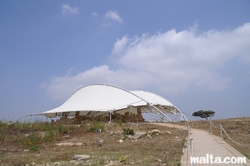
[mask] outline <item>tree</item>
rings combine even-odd
[[[203,111],[204,110],[200,110],[198,111],[193,113],[192,115],[194,116],[198,116],[202,118],[206,118],[207,121],[209,116],[210,118],[210,119],[214,116],[215,112],[211,110]]]

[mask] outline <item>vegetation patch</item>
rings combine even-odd
[[[123,128],[123,131],[124,135],[134,135],[134,130],[129,128]]]
[[[83,165],[94,165],[98,166],[111,164],[116,165],[130,165],[143,166],[162,165],[179,165],[182,154],[182,151],[187,133],[186,131],[173,128],[169,128],[161,126],[156,126],[152,124],[140,124],[136,126],[131,126],[131,123],[106,123],[97,121],[97,122],[78,124],[62,124],[38,123],[40,122],[26,124],[14,123],[10,125],[0,122],[0,127],[1,133],[0,137],[1,141],[0,148],[0,161],[2,165],[23,165],[27,164],[32,165],[53,165],[57,163],[61,163],[61,165],[76,165],[76,163]],[[127,135],[133,135],[138,132],[144,133],[157,129],[162,132],[152,137],[144,136],[137,140],[131,139],[122,139]],[[74,162],[72,164],[72,157],[77,154],[82,154],[91,155],[90,159]],[[72,145],[58,145],[58,143],[72,143]],[[103,141],[102,147],[98,146],[100,139]],[[166,130],[171,132],[171,134],[165,134]],[[84,143],[81,145],[76,145],[76,143]],[[100,133],[95,131],[101,129]],[[121,142],[118,140],[124,140]]]

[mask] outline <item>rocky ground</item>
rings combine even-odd
[[[0,137],[0,165],[42,165],[97,165],[95,166],[102,165],[108,166],[117,165],[133,165],[137,166],[152,165],[180,165],[180,159],[182,155],[182,150],[186,141],[187,132],[183,130],[158,126],[146,123],[135,124],[127,123],[107,123],[95,122],[87,124],[74,124],[66,125],[60,124],[52,125],[48,123],[24,124],[4,124],[3,121],[0,125],[1,134]]]

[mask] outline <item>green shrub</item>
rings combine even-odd
[[[14,131],[18,130],[23,131],[21,130],[27,129],[31,127],[31,123],[22,123],[17,122],[13,123],[9,124],[10,125],[4,124],[7,126],[5,127],[12,130],[16,130]]]
[[[39,126],[39,130],[42,131],[48,131],[52,130],[52,125],[48,123],[43,123],[45,124],[40,124]]]
[[[123,131],[124,135],[134,135],[134,130],[132,129],[127,128],[123,128]]]
[[[0,121],[0,129],[5,127],[6,125],[4,122]]]
[[[48,131],[50,132],[47,132],[43,139],[45,142],[51,142],[55,140],[55,136],[53,132],[52,131]]]
[[[39,147],[39,145],[35,145],[31,147],[28,149],[31,151],[37,151]]]
[[[120,162],[125,162],[126,160],[126,158],[123,154],[120,159]]]
[[[116,121],[116,125],[117,123],[120,127],[121,126],[123,122],[122,119],[120,119]]]
[[[37,136],[33,133],[29,135],[28,134],[27,138],[22,139],[22,145],[29,146],[31,146],[37,144],[41,141],[41,138]]]
[[[92,132],[96,132],[96,130],[101,129],[101,131],[104,131],[104,123],[102,122],[93,122],[88,130],[88,131]]]
[[[186,139],[184,138],[182,138],[182,145],[184,146],[186,142]]]
[[[68,130],[65,126],[61,125],[60,125],[58,129],[60,134],[67,134],[68,132]]]

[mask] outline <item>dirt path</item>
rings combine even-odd
[[[196,166],[203,165],[201,166],[208,165],[212,165],[231,166],[229,165],[238,166],[250,166],[250,160],[246,158],[240,153],[228,144],[224,142],[222,142],[221,138],[217,137],[218,136],[211,135],[206,131],[191,128],[190,131],[190,138],[193,138],[192,142],[193,146],[191,146],[190,147],[190,142],[188,139],[187,143],[187,147],[184,151],[181,161],[182,166],[192,166],[190,158],[192,154],[192,152],[191,147],[193,147],[193,157],[200,157],[198,158],[201,163],[197,164],[199,163],[192,164]],[[171,124],[167,123],[154,123],[152,124],[169,127],[174,127],[186,130],[188,131],[186,126],[176,125]],[[246,160],[246,163],[237,163],[237,157],[240,157]]]

